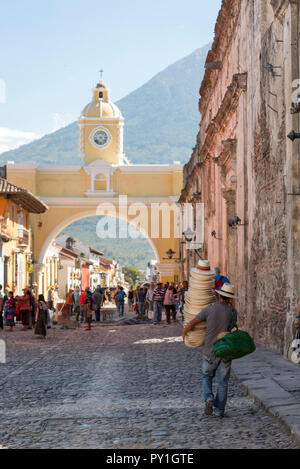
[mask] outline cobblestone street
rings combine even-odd
[[[181,328],[177,323],[170,326],[146,324],[125,326],[94,326],[92,332],[85,332],[84,327],[74,330],[51,329],[46,341],[35,338],[31,331],[21,332],[18,326],[12,334],[1,332],[0,339],[5,338],[7,346],[7,364],[0,365],[1,412],[0,445],[10,448],[248,448],[299,448],[288,433],[274,420],[244,395],[240,386],[231,379],[227,415],[222,421],[204,415],[201,385],[200,352],[186,348],[181,341]]]

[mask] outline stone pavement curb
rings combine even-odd
[[[270,415],[280,421],[284,427],[288,430],[296,441],[300,444],[300,366],[293,363],[285,359],[282,355],[277,352],[259,347],[254,353],[238,360],[233,360],[232,369],[235,378],[239,381],[250,397],[266,411]]]
[[[248,395],[270,415],[281,423],[291,434],[296,441],[300,444],[300,366],[291,362],[286,359],[278,352],[257,346],[257,350],[252,354],[232,362],[232,372],[235,379],[239,381],[241,385]],[[183,327],[182,321],[180,324]]]

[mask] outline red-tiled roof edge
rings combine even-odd
[[[0,196],[6,196],[13,200],[27,210],[32,213],[44,213],[48,210],[48,206],[37,197],[30,192],[25,189],[15,185],[15,184],[11,183],[5,179],[0,177]]]

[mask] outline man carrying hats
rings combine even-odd
[[[220,289],[215,291],[218,293],[219,300],[211,305],[205,308],[184,328],[183,335],[183,339],[190,330],[202,321],[206,321],[207,325],[205,341],[203,348],[203,357],[202,370],[203,374],[202,381],[205,404],[205,415],[211,415],[213,414],[217,417],[223,418],[227,400],[228,384],[230,376],[231,366],[231,361],[217,358],[213,354],[213,344],[218,339],[218,335],[231,330],[236,322],[237,313],[232,304],[232,300],[236,298],[234,294],[234,286],[230,284],[224,284]],[[216,396],[214,396],[212,388],[214,376],[217,381],[217,389]]]

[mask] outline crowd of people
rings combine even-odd
[[[163,284],[159,281],[156,285],[154,282],[141,284],[137,288],[130,287],[128,294],[128,298],[129,312],[135,312],[141,316],[148,316],[151,314],[155,325],[162,321],[162,313],[165,311],[167,323],[171,324],[171,318],[175,321],[177,320],[177,316],[179,313],[183,317],[184,295],[188,288],[188,282],[184,281],[183,283],[169,283]]]
[[[7,285],[3,291],[0,284],[0,329],[6,327],[8,332],[13,332],[16,323],[22,324],[22,331],[33,330],[38,337],[46,338],[47,330],[60,319],[64,327],[68,327],[67,324],[72,316],[78,322],[83,322],[87,324],[86,330],[91,330],[92,321],[98,322],[106,320],[106,306],[115,306],[120,319],[124,316],[126,299],[128,304],[128,311],[142,318],[152,317],[155,325],[161,323],[163,310],[165,311],[167,323],[171,324],[171,319],[176,322],[178,313],[183,316],[184,294],[188,289],[188,282],[178,283],[155,284],[151,283],[141,283],[136,289],[132,285],[126,293],[122,286],[112,287],[104,287],[98,286],[93,292],[88,286],[84,289],[77,287],[68,291],[65,299],[61,301],[58,296],[58,288],[54,286],[49,286],[46,300],[42,294],[36,296],[33,288],[28,287],[23,289],[23,295],[14,295]]]
[[[36,298],[33,288],[28,287],[23,289],[23,295],[14,295],[7,284],[4,290],[0,284],[0,328],[6,327],[8,332],[12,332],[17,322],[21,323],[23,331],[33,329],[37,336],[45,338],[49,329],[61,311],[66,323],[72,315],[79,322],[87,323],[87,330],[90,330],[92,321],[99,322],[105,320],[105,305],[115,305],[120,318],[124,317],[125,303],[127,299],[129,313],[136,313],[139,317],[152,318],[155,325],[161,323],[164,311],[168,325],[172,320],[176,322],[179,314],[183,318],[185,292],[188,290],[188,281],[180,283],[141,283],[136,287],[131,286],[127,293],[122,286],[112,287],[104,287],[98,286],[93,292],[88,286],[84,289],[77,287],[68,291],[65,300],[60,304],[57,286],[49,286],[46,300],[42,294]],[[222,277],[216,268],[215,284],[218,288],[222,282],[230,282],[226,277]]]
[[[122,286],[112,287],[103,287],[99,286],[92,292],[88,287],[82,291],[79,286],[74,290],[70,289],[66,297],[65,303],[67,308],[66,312],[69,316],[74,315],[78,321],[91,322],[90,318],[94,316],[97,323],[105,319],[105,305],[114,305],[120,318],[124,317],[125,304],[127,300],[128,306],[128,313],[135,313],[140,317],[148,317],[152,316],[155,324],[161,323],[163,310],[165,312],[168,325],[172,321],[177,321],[177,314],[183,316],[184,298],[184,294],[188,289],[188,282],[176,283],[178,284],[168,282],[164,285],[161,283],[142,283],[135,288],[132,285],[126,293]],[[48,304],[50,308],[54,303],[54,289],[50,288],[48,292]]]
[[[41,338],[45,338],[47,333],[47,329],[51,327],[51,323],[49,309],[44,297],[41,293],[36,300],[36,298],[32,288],[23,288],[23,295],[14,295],[14,292],[9,289],[9,286],[6,286],[3,293],[3,288],[0,284],[0,328],[4,328],[6,326],[8,332],[12,332],[18,320],[22,325],[22,330],[34,329],[35,334]]]

